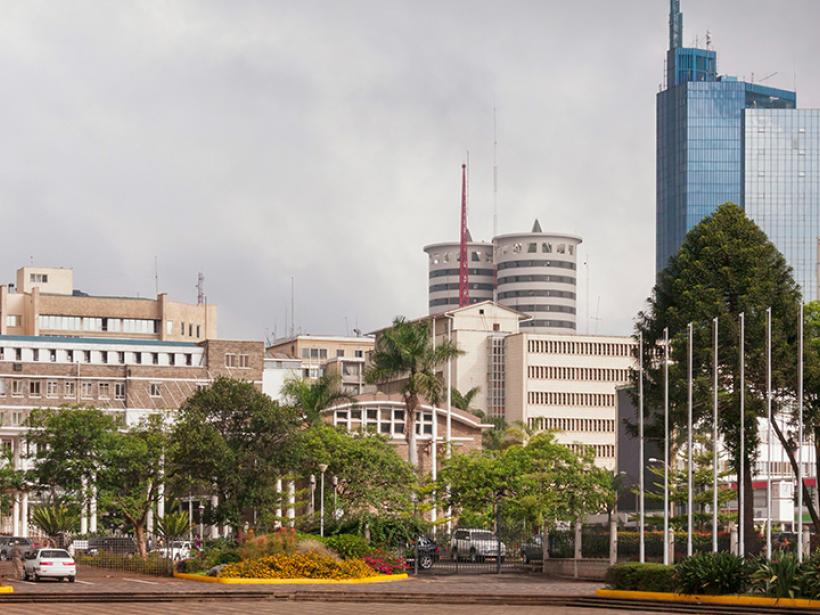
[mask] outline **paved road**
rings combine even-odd
[[[3,615],[63,615],[67,613],[75,613],[85,615],[111,615],[112,609],[116,609],[117,615],[189,615],[193,613],[206,613],[210,615],[301,615],[397,615],[419,615],[420,610],[433,612],[437,615],[562,615],[567,612],[576,615],[599,615],[615,611],[597,609],[550,607],[482,606],[472,605],[466,606],[444,605],[440,606],[384,603],[353,604],[349,603],[265,601],[226,600],[202,602],[118,604],[59,604],[55,605],[41,604],[34,605],[10,604],[1,606]],[[644,611],[616,611],[621,615],[649,613]]]

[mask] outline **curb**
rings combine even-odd
[[[777,607],[820,609],[820,600],[802,599],[776,598],[757,596],[727,595],[719,596],[678,594],[672,593],[598,589],[596,593],[596,597],[625,600],[638,600],[654,602],[686,602],[691,603],[739,606]]]
[[[14,591],[13,587],[9,585],[0,585],[0,594],[7,593],[13,593]]]
[[[200,582],[233,585],[345,585],[358,584],[381,583],[408,580],[410,576],[405,573],[390,575],[382,575],[352,579],[310,579],[306,578],[284,579],[244,578],[214,577],[203,575],[174,572],[173,576],[180,579]]]

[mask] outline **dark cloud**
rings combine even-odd
[[[592,327],[600,332],[625,332],[652,285],[654,256],[654,105],[665,59],[667,4],[664,0],[488,2],[32,2],[4,2],[0,38],[3,147],[0,151],[0,201],[5,229],[2,249],[5,277],[24,262],[74,267],[78,286],[97,294],[153,294],[154,255],[158,257],[161,289],[182,300],[194,300],[196,272],[205,272],[209,300],[220,305],[222,336],[260,338],[265,331],[282,333],[292,274],[296,279],[297,326],[306,331],[336,333],[382,326],[396,314],[419,315],[426,310],[426,263],[421,246],[457,237],[460,162],[471,151],[471,230],[475,238],[490,238],[492,221],[492,107],[498,106],[501,232],[528,229],[537,215],[545,229],[581,234],[589,260]],[[820,4],[814,0],[683,0],[686,43],[710,30],[723,72],[758,79],[777,71],[766,83],[790,88],[796,79],[801,107],[820,106],[820,84],[815,68]],[[580,328],[585,330],[586,284],[582,267]]]

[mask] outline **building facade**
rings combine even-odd
[[[717,73],[717,53],[710,49],[685,48],[682,44],[683,20],[678,0],[670,0],[670,27],[665,88],[657,95],[656,271],[662,271],[679,248],[689,230],[728,200],[745,208],[748,216],[768,232],[771,240],[786,257],[803,289],[805,301],[816,298],[816,255],[812,249],[820,230],[816,217],[803,215],[811,207],[816,213],[818,180],[811,176],[811,150],[818,151],[811,131],[816,114],[797,109],[796,92],[741,81]],[[803,225],[799,227],[792,222],[802,217]]]
[[[473,242],[468,245],[470,258],[469,277],[470,304],[491,300],[531,317],[520,325],[532,332],[568,334],[576,332],[577,290],[577,248],[582,239],[574,235],[544,233],[537,219],[530,232],[499,235],[493,239],[491,244]],[[438,314],[459,307],[459,243],[441,243],[424,247],[428,257],[429,293],[429,314]]]

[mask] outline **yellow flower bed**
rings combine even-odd
[[[375,576],[374,570],[362,561],[357,559],[345,560],[338,560],[330,556],[314,552],[307,553],[277,554],[255,559],[225,565],[219,573],[219,577],[238,578],[277,579],[296,579],[300,578],[317,579],[351,579]]]

